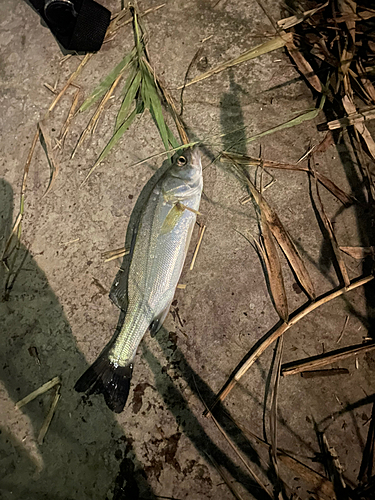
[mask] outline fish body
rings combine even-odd
[[[199,207],[203,185],[201,161],[198,150],[189,149],[173,157],[171,166],[154,186],[144,206],[132,239],[131,260],[126,279],[127,304],[125,318],[121,328],[94,363],[80,378],[75,387],[80,392],[89,390],[103,393],[108,406],[114,411],[119,413],[123,410],[129,391],[134,359],[140,342],[149,327],[154,335],[162,325],[170,307],[183,267]],[[120,275],[113,287],[116,295],[116,287],[123,288]]]

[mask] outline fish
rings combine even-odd
[[[196,148],[188,148],[177,153],[170,159],[170,165],[155,183],[146,198],[132,230],[130,252],[125,258],[129,261],[127,273],[122,268],[117,275],[110,293],[110,299],[123,310],[123,319],[120,326],[94,363],[88,368],[75,384],[75,391],[90,393],[103,393],[107,406],[116,413],[122,413],[129,395],[135,355],[147,328],[153,337],[161,327],[169,311],[182,270],[187,253],[200,203],[203,186],[202,169],[200,151]]]

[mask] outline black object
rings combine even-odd
[[[109,24],[111,14],[109,10],[93,0],[28,0],[31,4],[45,22],[53,34],[59,42],[66,50],[80,52],[94,52],[99,50],[103,42],[105,34]]]

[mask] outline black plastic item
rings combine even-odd
[[[58,41],[66,50],[80,52],[95,52],[99,50],[103,42],[105,34],[109,24],[111,15],[110,11],[93,0],[28,0],[45,22]]]

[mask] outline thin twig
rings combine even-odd
[[[362,352],[368,352],[375,349],[375,342],[373,343],[369,343],[353,345],[351,346],[329,352],[323,354],[300,360],[284,364],[281,368],[281,372],[283,376],[293,375],[308,370],[316,369],[349,357],[356,356]]]
[[[27,396],[16,403],[15,406],[18,408],[20,408],[33,400],[40,395],[46,392],[56,385],[61,383],[60,377],[57,376],[52,379],[31,393]]]
[[[190,267],[190,271],[192,271],[194,267],[195,263],[202,241],[204,233],[206,229],[206,225],[202,225],[201,228],[200,235],[194,252]]]
[[[66,83],[62,89],[56,97],[50,106],[47,114],[53,111],[53,110],[59,101],[63,96],[71,83],[75,80],[80,73],[83,68],[91,58],[93,55],[93,53],[89,53],[84,56],[84,57],[77,68],[70,76]]]
[[[237,449],[225,431],[213,415],[212,414],[212,419],[214,423],[220,432],[224,437],[232,449],[241,461],[257,483],[266,493],[271,499],[273,498],[272,494],[268,490],[259,477],[251,468],[241,453]],[[195,386],[201,400],[207,411],[208,411],[208,407],[201,394],[196,383],[195,378],[194,379]]]
[[[51,403],[50,407],[39,433],[37,441],[39,445],[41,445],[47,432],[55,412],[56,408],[57,405],[61,395],[60,392],[61,385],[59,383],[56,387],[54,396]]]
[[[344,333],[349,321],[349,315],[347,315],[345,319],[344,325],[340,334],[340,335],[336,341],[336,343],[340,343],[341,339],[342,340]]]
[[[212,410],[218,403],[223,401],[237,383],[253,364],[270,345],[294,325],[314,310],[336,298],[366,284],[375,278],[372,274],[352,281],[348,287],[342,287],[322,295],[313,302],[309,302],[293,313],[290,317],[288,323],[282,323],[276,330],[271,333],[266,334],[254,350],[249,352],[239,369],[229,378],[227,382],[219,392],[210,410],[203,415],[210,417]]]

